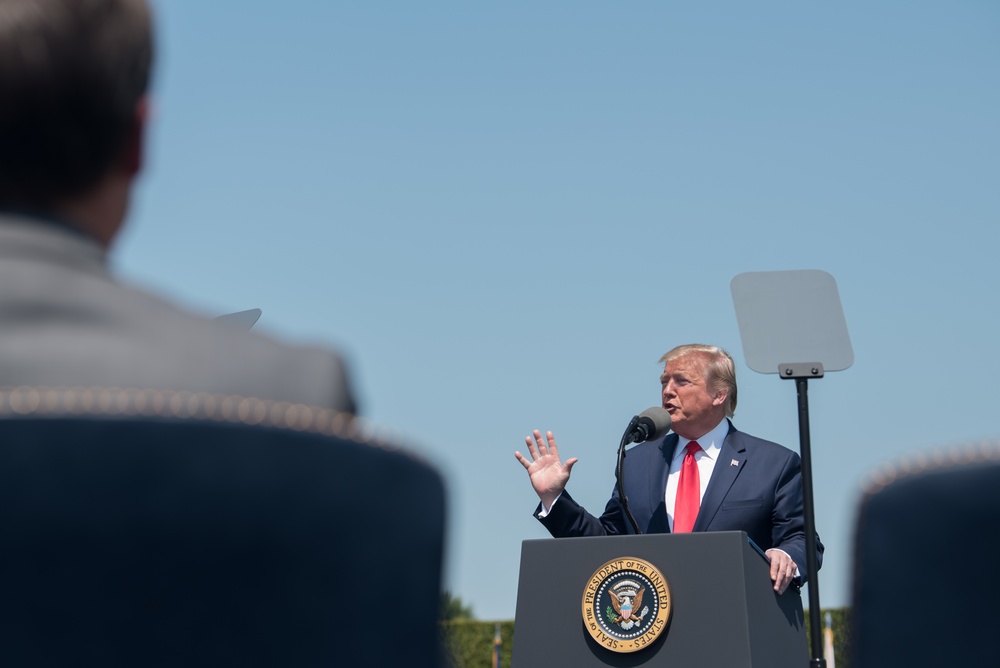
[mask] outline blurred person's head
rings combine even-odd
[[[0,0],[0,207],[62,217],[108,245],[125,216],[131,184],[140,169],[153,47],[150,10],[145,0]]]

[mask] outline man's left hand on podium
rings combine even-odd
[[[770,561],[770,577],[774,584],[774,591],[780,595],[784,593],[797,575],[798,569],[795,563],[788,554],[779,549],[772,548],[765,552]]]

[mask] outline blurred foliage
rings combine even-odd
[[[491,668],[496,625],[500,624],[501,646],[501,666],[507,668],[511,667],[512,645],[514,626],[514,621],[494,622],[463,620],[449,622],[442,622],[441,626],[446,655],[451,668]]]
[[[848,608],[829,609],[821,609],[820,621],[821,629],[825,627],[825,614],[830,612],[834,639],[834,656],[836,668],[849,668],[850,655],[849,651],[850,629],[850,612]],[[805,630],[808,648],[810,628],[809,612],[805,609]]]
[[[496,624],[500,624],[501,638],[501,667],[507,668],[511,667],[512,645],[514,629],[514,621],[495,622],[476,621],[467,617],[442,622],[441,627],[445,652],[451,668],[491,668]],[[835,668],[849,668],[849,610],[845,608],[822,610],[821,624],[825,618],[825,613],[830,612],[834,636]],[[806,610],[804,638],[807,648],[809,641],[809,618]],[[454,599],[460,604],[460,600]]]
[[[473,612],[471,606],[465,605],[459,597],[455,597],[448,591],[441,592],[440,611],[440,620],[444,622],[459,620],[470,620],[474,619]]]

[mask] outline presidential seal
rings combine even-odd
[[[610,561],[601,566],[588,581],[583,596],[582,612],[584,625],[594,640],[611,651],[625,653],[641,650],[649,646],[667,627],[672,609],[668,583],[656,567],[647,561],[634,557],[622,557]]]

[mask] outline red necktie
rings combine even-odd
[[[700,480],[698,468],[694,454],[702,449],[696,441],[691,441],[686,445],[687,450],[682,464],[675,502],[673,533],[691,532],[697,517],[700,505]]]

